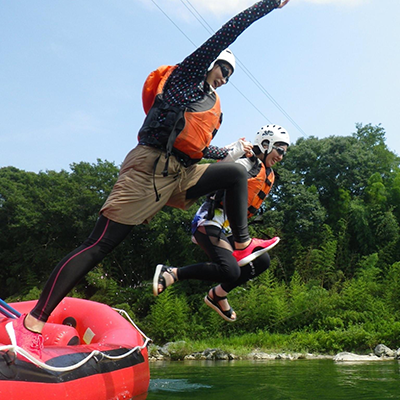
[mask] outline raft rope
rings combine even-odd
[[[146,336],[133,321],[125,310],[113,308],[113,310],[124,316],[136,329],[144,339],[144,344],[140,346],[136,346],[123,354],[116,356],[112,356],[97,350],[92,351],[88,356],[79,362],[70,366],[64,367],[57,367],[51,366],[41,361],[22,348],[15,344],[0,346],[0,352],[5,351],[3,352],[11,351],[21,355],[40,368],[56,372],[68,372],[77,369],[94,358],[96,362],[100,362],[104,359],[115,360],[119,360],[129,356],[136,351],[140,351],[147,347],[151,339]],[[11,338],[12,343],[16,343],[15,335],[14,338]]]

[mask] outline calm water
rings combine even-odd
[[[206,362],[196,361],[151,363],[151,378],[149,392],[143,399],[150,400],[171,400],[175,399],[206,400],[300,400],[328,399],[335,400],[370,400],[400,399],[400,376],[399,363],[395,361],[390,361],[370,363],[335,363],[330,360],[300,360],[296,361],[230,361]]]

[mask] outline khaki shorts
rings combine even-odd
[[[139,145],[128,154],[122,165],[118,179],[100,212],[106,217],[116,222],[128,225],[137,225],[149,222],[154,215],[166,205],[187,210],[197,199],[186,200],[186,191],[196,184],[207,168],[209,164],[196,164],[186,168],[179,163],[173,155],[169,158],[168,176],[164,177],[162,173],[165,167],[165,152],[151,147]],[[160,197],[159,201],[156,201],[156,190]],[[154,166],[158,157],[160,157],[155,170]]]

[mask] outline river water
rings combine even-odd
[[[399,363],[395,361],[386,361],[354,363],[336,363],[331,360],[303,360],[289,361],[277,360],[275,361],[213,361],[153,362],[150,367],[151,375],[149,393],[142,399],[151,400],[176,400],[180,399],[195,400],[341,400],[373,400],[400,399],[400,376]]]

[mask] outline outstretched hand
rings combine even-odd
[[[279,8],[283,8],[290,0],[282,0],[284,1],[281,0],[281,4],[277,7]]]

